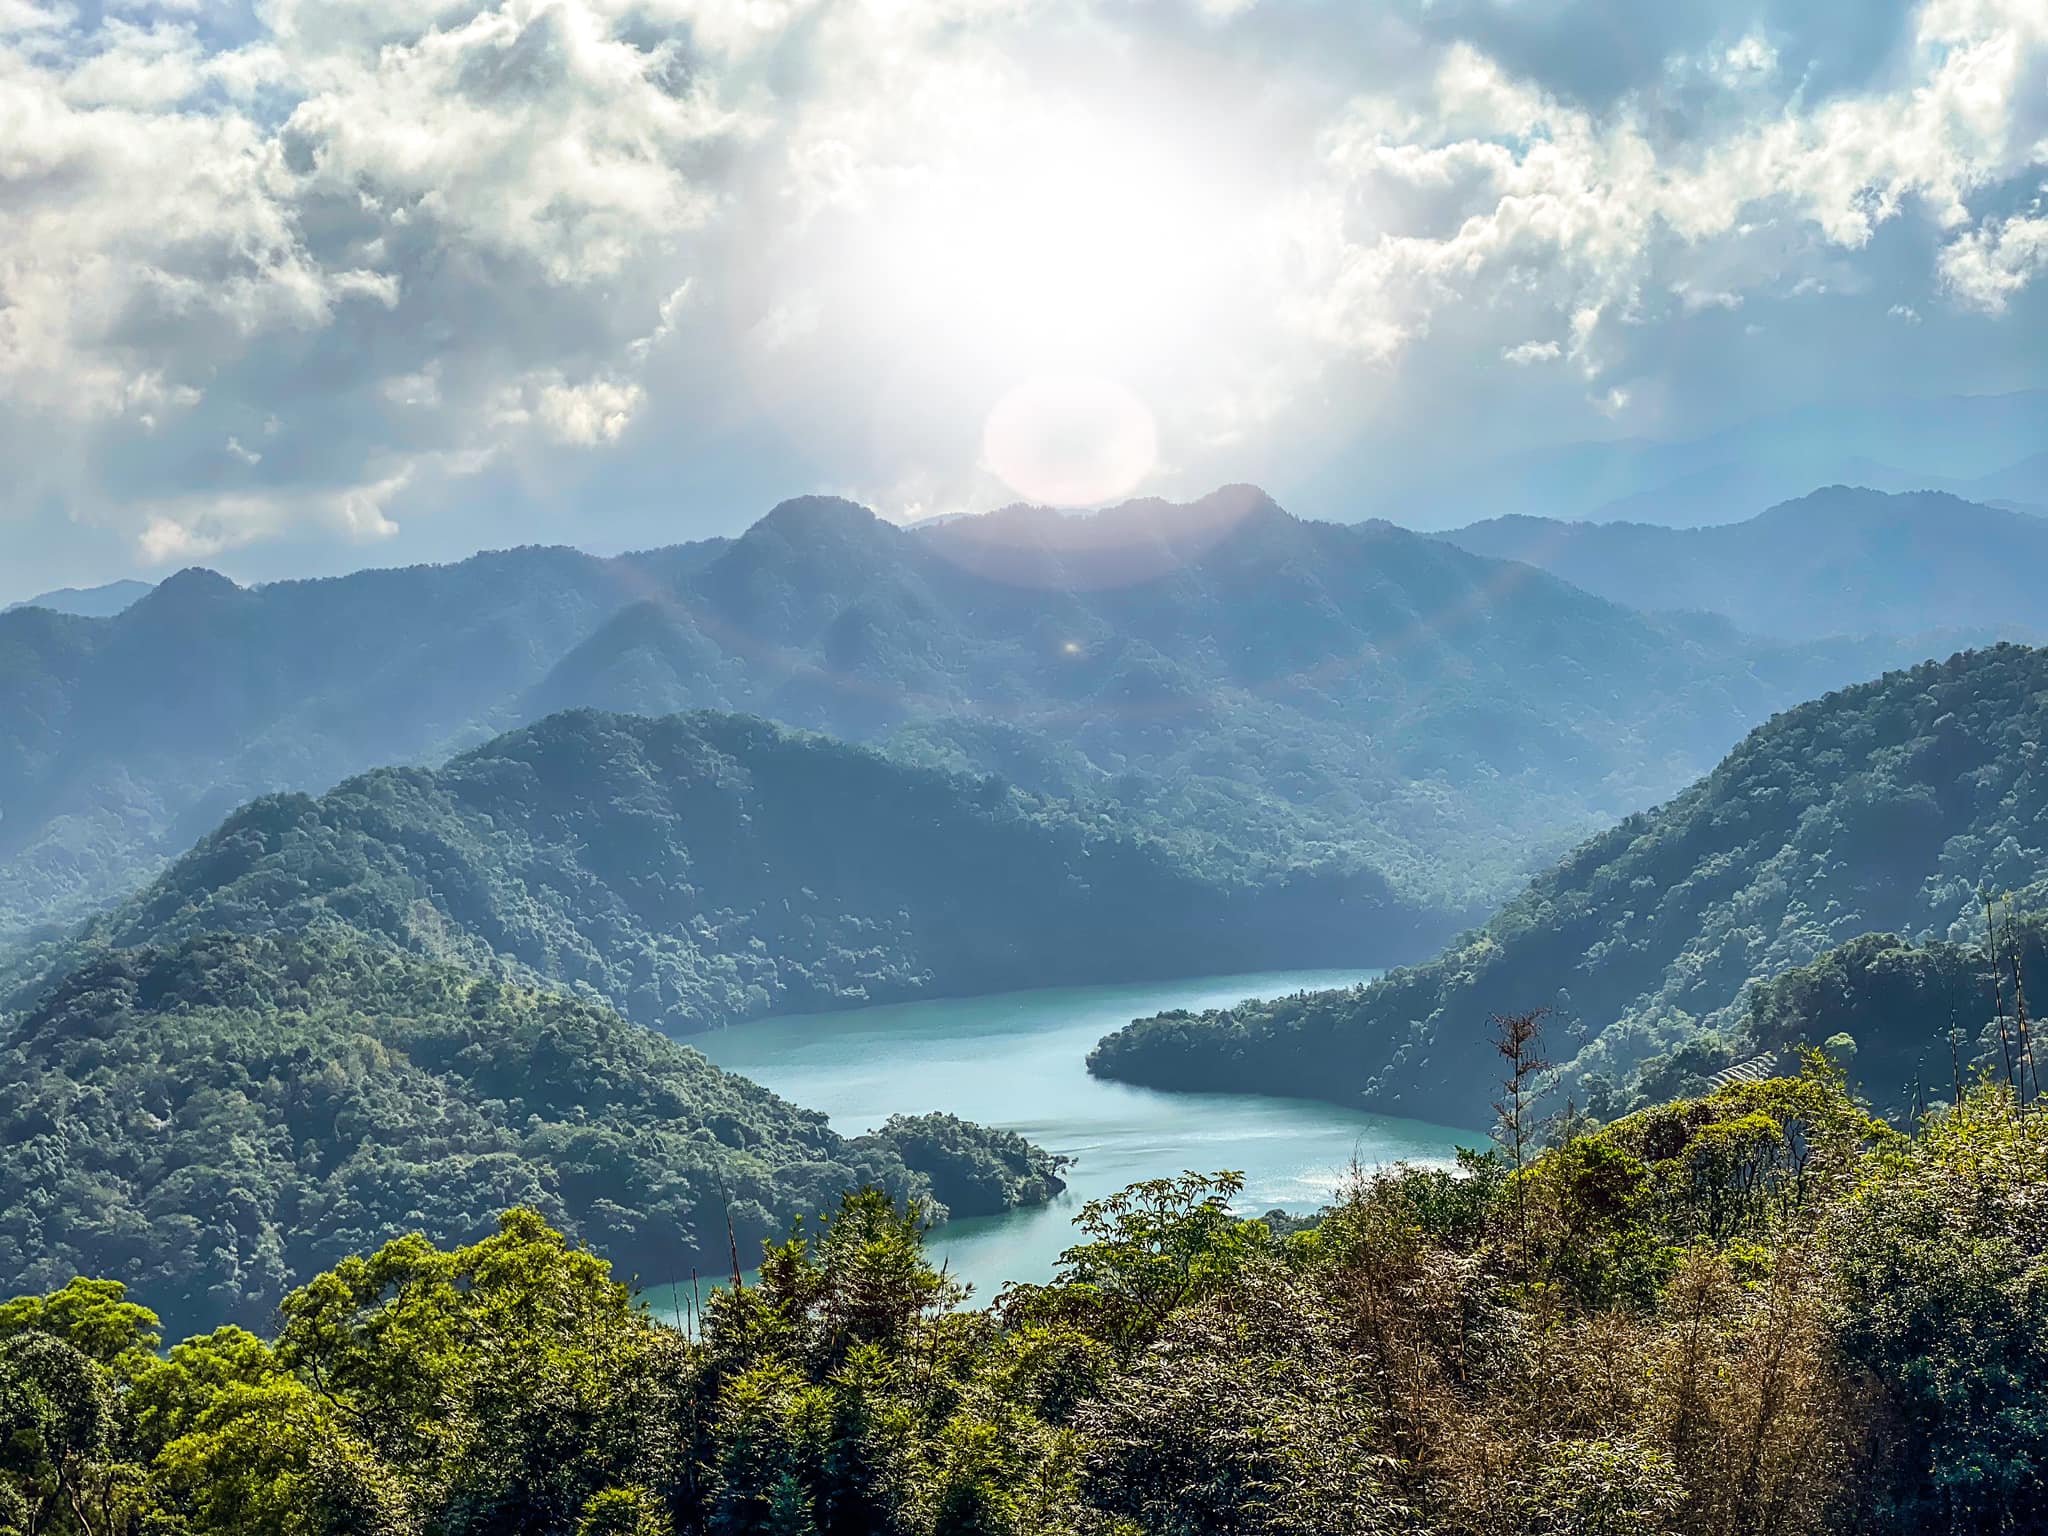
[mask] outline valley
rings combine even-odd
[[[0,0],[0,1536],[2048,1536],[2048,287],[2048,0],[1404,0],[1372,5],[1226,0]]]
[[[2024,615],[2016,592],[1963,606],[1964,577],[1923,580],[1932,608],[1885,600],[1898,634],[1830,635],[1848,608],[1754,641],[1716,615],[1642,614],[1534,570],[1395,529],[1302,522],[1248,487],[1187,503],[1135,502],[1082,518],[1022,506],[904,531],[826,497],[783,504],[739,538],[604,560],[553,549],[255,590],[187,571],[102,619],[18,609],[0,688],[57,701],[12,732],[23,780],[91,798],[97,762],[170,811],[183,772],[208,785],[170,825],[233,793],[204,754],[262,776],[320,775],[381,744],[427,760],[246,801],[148,880],[142,844],[15,816],[15,856],[36,866],[78,837],[109,852],[97,914],[66,922],[72,895],[21,910],[40,936],[0,955],[0,998],[29,1087],[9,1113],[53,1157],[159,1183],[114,1230],[17,1223],[7,1262],[25,1276],[77,1258],[121,1277],[175,1276],[190,1316],[247,1316],[378,1221],[326,1231],[325,1203],[358,1180],[341,1125],[368,1127],[408,1167],[462,1159],[418,1216],[451,1236],[475,1230],[495,1179],[653,1276],[678,1252],[716,1268],[721,1207],[751,1249],[850,1168],[968,1221],[933,1239],[982,1289],[1050,1274],[1074,1210],[1161,1167],[1241,1167],[1243,1208],[1306,1211],[1353,1154],[1440,1161],[1494,1118],[1489,1014],[1546,1008],[1553,1094],[1604,1120],[1685,1091],[1757,1053],[1858,1035],[1857,1084],[1894,1106],[1925,1090],[1918,1016],[1857,1021],[1796,974],[1868,976],[1854,943],[1968,945],[1980,888],[2028,891],[2045,875],[2030,759],[2043,653],[2005,644],[1898,672],[1940,621]],[[402,997],[563,998],[604,1057],[632,1025],[690,1042],[772,1096],[729,1111],[709,1078],[668,1092],[691,1142],[768,1161],[705,1179],[661,1171],[639,1087],[598,1166],[534,1127],[518,1133],[477,1068],[531,1030],[522,1001],[456,1058],[369,1021],[395,983]],[[272,1033],[308,985],[329,1022],[292,1050],[316,1063],[364,1028],[396,1057],[374,1121],[327,1121],[289,1087],[237,1088],[267,1142],[338,1139],[304,1189],[232,1149],[174,1040],[195,1005],[258,1085],[278,1073]],[[1962,503],[1826,491],[1714,538],[1863,518],[1870,536],[1840,558],[1877,583]],[[172,641],[214,662],[212,692],[159,711],[129,689]],[[2031,521],[1979,507],[1953,540],[1971,559],[2017,568]],[[520,1058],[517,1094],[562,1114],[588,1065],[558,1050]],[[1603,804],[1634,808],[1458,937],[1510,872],[1601,821]],[[221,1180],[250,1192],[248,1214],[206,1260],[192,1203]],[[406,1138],[456,1100],[477,1118],[451,1154]],[[1992,1021],[1965,1003],[1956,1056],[1974,1071],[1993,1058]],[[82,1044],[118,998],[126,1055],[101,1063]],[[195,1112],[198,1139],[150,1151],[151,1124]],[[113,1094],[81,1141],[58,1105]],[[1745,724],[1873,667],[1883,675],[1777,714],[1742,738]],[[1726,734],[1736,750],[1689,789],[1678,779]],[[409,658],[454,636],[449,663],[420,674]],[[1608,541],[1683,535],[1613,526],[1571,535]],[[536,719],[443,756],[492,720]],[[1657,589],[1617,565],[1614,587],[1657,602]],[[931,1129],[873,1142],[894,1114]],[[342,636],[371,659],[340,671]]]
[[[0,948],[0,1288],[0,1363],[82,1314],[107,1338],[157,1326],[194,1336],[161,1363],[140,1344],[107,1363],[228,1423],[276,1423],[242,1391],[303,1393],[349,1351],[380,1361],[416,1319],[461,1317],[437,1358],[483,1382],[507,1363],[496,1329],[606,1402],[639,1402],[644,1371],[723,1449],[688,1453],[670,1508],[797,1407],[841,1456],[863,1433],[849,1383],[860,1370],[928,1480],[957,1436],[1005,1437],[1058,1484],[1058,1436],[1115,1437],[1189,1391],[1248,1390],[1259,1435],[1362,1456],[1347,1360],[1399,1358],[1438,1378],[1522,1335],[1539,1305],[1648,1331],[1620,1346],[1644,1382],[1678,1339],[1656,1298],[1728,1278],[1718,1327],[1755,1328],[1752,1233],[1796,1246],[1769,1295],[1845,1318],[1907,1260],[1844,1235],[1856,1201],[1913,1202],[1920,1177],[1954,1178],[1950,1129],[2029,1157],[2041,1091],[2020,1010],[2024,969],[2047,965],[2048,805],[2036,776],[2048,651],[1962,639],[2030,626],[2021,582],[2030,525],[1971,508],[1959,563],[1935,560],[1947,499],[1833,497],[1709,531],[1739,550],[1780,524],[1849,517],[1871,537],[1837,541],[1851,576],[1780,559],[1774,598],[1710,612],[1631,566],[1645,531],[1514,529],[1516,562],[1392,528],[1304,523],[1244,487],[1184,505],[1140,501],[1082,519],[1025,507],[904,531],[829,498],[784,504],[738,539],[603,561],[554,550],[272,590],[186,571],[109,616],[0,612],[0,691],[28,707],[11,718],[13,941]],[[1845,1326],[1819,1340],[1803,1402],[1832,1403],[1914,1369]],[[198,694],[147,674],[166,646],[209,660]],[[1415,1428],[1429,1498],[1449,1501],[1439,1428]],[[919,1381],[942,1369],[974,1394],[937,1411]],[[1501,1017],[1535,1011],[1526,1052],[1504,1057]],[[1595,595],[1522,561],[1551,561],[1648,609]],[[474,665],[418,670],[450,634]],[[780,1341],[869,1330],[852,1352]],[[1491,1385],[1444,1398],[1492,1417]],[[353,1510],[366,1492],[291,1494]],[[1852,1495],[1802,1471],[1830,1509]],[[375,658],[345,673],[341,639]]]

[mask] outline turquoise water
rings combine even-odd
[[[1094,1079],[1084,1070],[1086,1053],[1101,1036],[1134,1018],[1167,1009],[1227,1006],[1247,998],[1348,985],[1379,974],[1362,970],[1263,973],[1116,986],[1051,989],[759,1021],[693,1040],[714,1062],[757,1080],[788,1099],[826,1112],[842,1135],[869,1131],[894,1114],[941,1110],[1017,1132],[1052,1151],[1074,1156],[1067,1192],[1049,1206],[946,1224],[931,1234],[930,1249],[985,1302],[1008,1280],[1046,1281],[1072,1238],[1071,1220],[1083,1202],[1146,1177],[1230,1168],[1246,1174],[1240,1210],[1310,1212],[1325,1203],[1354,1160],[1370,1165],[1400,1159],[1439,1163],[1483,1136],[1316,1102],[1230,1094],[1167,1094]]]

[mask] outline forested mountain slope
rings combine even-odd
[[[1395,972],[1368,988],[1255,1004],[1209,1016],[1166,1015],[1138,1022],[1104,1041],[1091,1059],[1097,1072],[1162,1087],[1240,1087],[1358,1102],[1451,1123],[1485,1123],[1499,1074],[1486,1027],[1489,1014],[1549,1006],[1550,1055],[1566,1066],[1565,1083],[1598,1094],[1637,1062],[1736,1021],[1747,984],[1810,962],[1832,946],[1873,930],[1964,941],[1982,933],[1981,888],[2022,889],[2048,875],[2048,780],[2039,767],[2048,729],[2048,651],[2005,645],[1894,673],[1786,712],[1751,734],[1713,773],[1660,809],[1631,817],[1543,874],[1490,922],[1427,964]]]
[[[1486,520],[1441,536],[1464,550],[1536,566],[1594,593],[1644,609],[1714,611],[1751,633],[1799,639],[1830,635],[1913,634],[1996,621],[2038,631],[2048,627],[2048,603],[2035,574],[2048,563],[2048,519],[1933,492],[1894,494],[1835,485],[1741,522],[1701,528],[1671,528],[1638,523],[1571,523],[1521,516]]]
[[[1791,1063],[1802,1046],[1825,1047],[1842,1062],[1851,1081],[1901,1125],[1918,1109],[1946,1100],[1984,1074],[2033,1101],[2042,1093],[2034,1065],[2048,1059],[2048,1038],[2034,1024],[2048,989],[2048,917],[2041,908],[2048,889],[2038,885],[1994,904],[1967,939],[1928,938],[1918,943],[1891,933],[1866,933],[1751,988],[1746,1008],[1736,1010],[1718,1035],[1706,1035],[1650,1062],[1625,1084],[1627,1100],[1663,1099],[1693,1089],[1728,1063],[1774,1053],[1776,1063]]]
[[[1907,641],[1815,648],[1762,647],[1721,626],[1646,619],[1537,573],[1398,530],[1302,523],[1246,487],[1181,507],[1145,501],[1083,519],[1024,509],[904,531],[848,503],[813,498],[780,506],[741,538],[605,560],[557,549],[521,549],[454,564],[242,589],[205,571],[181,572],[113,619],[78,619],[31,608],[0,615],[0,933],[69,918],[134,888],[241,802],[272,789],[319,791],[379,763],[438,760],[493,734],[574,705],[658,713],[701,706],[761,714],[975,771],[1042,773],[1029,787],[1105,801],[1183,847],[1265,870],[1333,860],[1377,869],[1410,898],[1465,912],[1500,897],[1545,853],[1683,784],[1775,707],[1924,654]]]
[[[298,931],[329,920],[383,935],[412,949],[572,987],[647,1025],[682,1033],[765,1013],[1024,987],[1278,965],[1344,963],[1422,949],[1420,922],[1371,875],[1298,871],[1257,881],[1203,868],[1107,816],[743,717],[705,713],[650,719],[579,710],[499,738],[437,769],[378,769],[320,797],[277,795],[249,804],[53,963],[59,972],[93,949],[175,941],[209,931]]]
[[[728,1209],[744,1254],[800,1217],[836,1208],[844,1189],[871,1182],[944,1216],[946,1198],[965,1216],[1044,1199],[1059,1187],[1051,1161],[1016,1137],[941,1118],[900,1122],[856,1140],[689,1050],[585,1002],[492,981],[332,926],[310,936],[212,937],[100,956],[0,1030],[0,1291],[55,1287],[82,1272],[137,1285],[178,1329],[267,1321],[287,1288],[349,1253],[413,1230],[445,1243],[484,1236],[508,1204],[531,1205],[648,1281],[729,1269]]]
[[[1393,1166],[1353,1177],[1320,1217],[1269,1224],[1233,1216],[1234,1176],[1158,1178],[1084,1206],[1051,1283],[1008,1287],[981,1313],[920,1249],[920,1222],[866,1191],[764,1255],[758,1283],[641,1304],[617,1272],[524,1207],[461,1247],[407,1237],[348,1257],[289,1296],[259,1335],[232,1327],[158,1351],[160,1290],[91,1278],[0,1302],[0,1399],[12,1413],[0,1495],[16,1529],[41,1533],[261,1532],[771,1536],[1792,1536],[2012,1536],[2036,1530],[2048,1489],[2047,1120],[1986,1089],[1903,1135],[1868,1117],[1831,1074],[1819,1071],[1660,1106],[1527,1158],[1467,1154],[1457,1169]]]

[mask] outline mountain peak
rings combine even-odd
[[[749,539],[764,535],[815,540],[822,537],[858,536],[871,530],[882,521],[871,509],[849,499],[827,495],[807,495],[786,500],[778,504],[749,528],[743,537]]]
[[[1234,534],[1274,532],[1300,523],[1257,487],[1231,484],[1184,504],[1157,497],[1137,498],[1094,511],[1067,512],[1041,505],[1013,504],[982,515],[920,525],[918,532],[955,563],[1007,584],[1037,586],[1067,584],[1079,589],[1125,586],[1179,570]]]
[[[194,566],[182,569],[159,583],[127,611],[133,613],[176,611],[242,594],[244,589],[222,574],[205,567]]]

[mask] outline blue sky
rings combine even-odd
[[[1378,485],[1424,483],[1496,454],[1595,437],[1688,438],[1762,412],[1916,394],[1985,393],[2048,385],[2048,9],[2037,0],[1700,0],[1400,0],[1377,6],[1270,0],[512,0],[496,5],[379,0],[63,4],[0,2],[0,596],[205,562],[249,579],[402,562],[533,540],[612,549],[737,530],[782,496],[829,490],[905,518],[1034,497],[1075,503],[1257,480],[1304,513],[1340,517]]]

